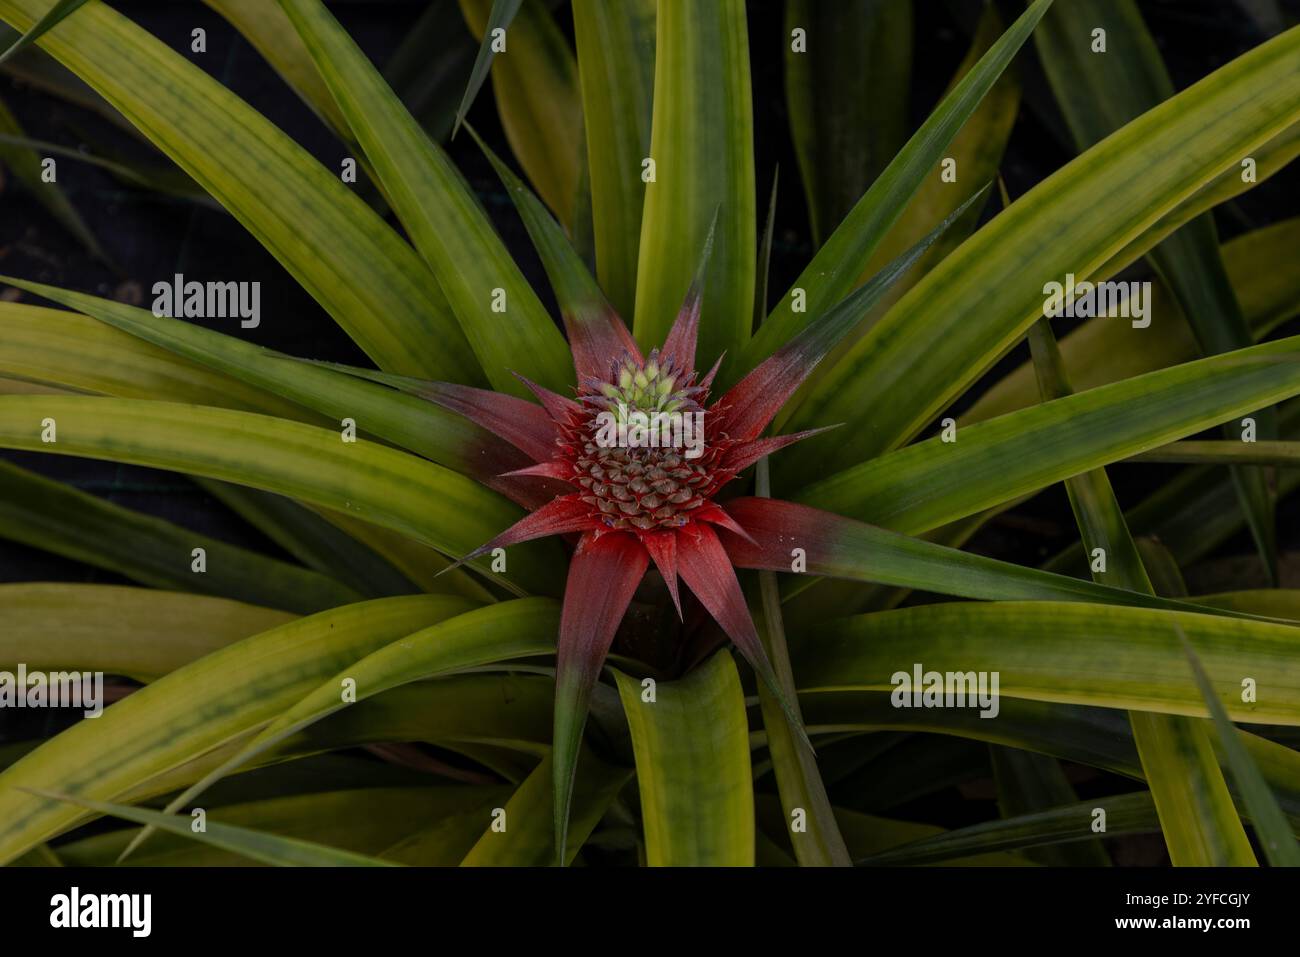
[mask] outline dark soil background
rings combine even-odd
[[[152,283],[181,271],[187,278],[256,280],[262,283],[262,325],[242,335],[297,355],[359,363],[365,360],[335,325],[236,221],[222,212],[126,187],[97,167],[61,159],[60,182],[115,264],[109,267],[91,257],[10,177],[0,193],[0,272],[148,305]],[[115,6],[227,85],[334,169],[345,154],[329,132],[234,30],[197,0],[118,0]],[[774,0],[751,0],[749,5],[759,194],[764,203],[777,165],[782,176],[770,282],[774,296],[787,288],[811,255],[807,217],[784,111],[782,5]],[[37,454],[0,452],[1,457],[111,500],[229,542],[281,555],[277,547],[182,476],[129,466]],[[1276,33],[1245,12],[1251,0],[1139,0],[1141,8],[1179,90]],[[968,47],[968,35],[981,7],[978,0],[916,0],[912,106],[914,126],[931,110]],[[111,123],[2,76],[0,92],[31,137],[98,153],[107,148],[154,163],[166,163]],[[1011,195],[1020,195],[1075,155],[1058,139],[1059,120],[1028,43],[1019,60],[1032,101],[1023,108],[1002,167]],[[1065,494],[1059,485],[995,521],[971,544],[976,550],[1023,564],[1037,564],[1077,537]],[[537,290],[550,301],[546,282],[526,235],[494,175],[470,138],[464,135],[448,146]],[[329,4],[375,62],[384,64],[426,6],[426,0],[349,0]],[[1215,212],[1223,239],[1300,213],[1300,168],[1293,167]],[[0,541],[0,581],[126,582],[112,574],[30,548]],[[977,782],[944,792],[916,809],[924,819],[956,824],[989,816],[990,786]],[[1140,500],[1169,470],[1126,465],[1113,471],[1118,493],[1126,505]],[[495,116],[490,88],[485,87],[469,118],[501,155],[510,155]],[[1300,543],[1300,506],[1283,501],[1278,518],[1283,547],[1294,553]],[[1245,582],[1254,574],[1251,540],[1243,533],[1217,552],[1220,557],[1240,556]],[[953,774],[976,759],[988,766],[983,746],[954,741]],[[1163,852],[1157,837],[1154,849],[1141,840],[1125,844],[1133,861],[1156,861]],[[190,31],[198,26],[207,29],[207,53],[189,53]],[[1285,0],[1278,7],[1291,24],[1300,18],[1300,0]],[[448,39],[468,35],[462,19],[453,15],[446,25]],[[1292,560],[1287,567],[1292,585],[1300,585],[1300,570]],[[1028,357],[1023,345],[1002,367]],[[14,731],[0,726],[0,743]]]

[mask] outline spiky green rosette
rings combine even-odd
[[[573,416],[561,439],[563,456],[573,468],[572,482],[584,490],[579,499],[597,511],[600,523],[609,529],[650,530],[659,527],[677,528],[690,522],[690,512],[704,504],[717,488],[736,473],[717,467],[722,450],[731,444],[724,435],[705,437],[702,430],[695,440],[703,445],[697,457],[686,454],[691,450],[682,445],[636,446],[609,443],[610,422],[626,430],[637,423],[636,413],[643,413],[642,422],[666,421],[671,417],[691,417],[692,422],[704,423],[703,400],[707,398],[707,386],[696,384],[695,372],[676,368],[672,357],[663,357],[654,349],[643,363],[628,353],[612,364],[608,380],[588,378],[579,389],[581,411]]]

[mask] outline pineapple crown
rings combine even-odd
[[[622,421],[634,411],[648,414],[698,411],[701,407],[698,398],[707,390],[694,384],[694,371],[678,368],[672,356],[663,355],[654,348],[643,362],[628,351],[611,363],[608,379],[603,381],[589,377],[580,393],[580,398],[589,406],[615,413]]]

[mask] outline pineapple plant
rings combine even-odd
[[[10,46],[0,65],[114,118],[173,162],[167,178],[100,159],[116,176],[226,210],[361,350],[363,365],[270,349],[253,338],[265,312],[254,289],[166,277],[151,308],[9,275],[0,311],[0,448],[129,464],[190,476],[284,550],[283,558],[229,545],[1,462],[0,535],[121,573],[137,586],[14,582],[0,587],[0,717],[77,693],[84,720],[0,747],[0,860],[10,864],[229,863],[368,865],[1109,863],[1108,836],[1158,833],[1173,865],[1294,865],[1299,812],[1300,592],[1285,587],[1277,502],[1296,486],[1300,340],[1280,334],[1296,313],[1295,220],[1280,220],[1221,244],[1213,211],[1283,171],[1300,149],[1300,28],[1283,29],[1177,92],[1136,3],[1124,0],[967,4],[970,53],[916,131],[879,90],[907,90],[913,21],[909,2],[787,0],[779,50],[752,50],[743,0],[438,0],[423,13],[404,56],[381,70],[322,0],[204,0],[258,50],[336,137],[338,156],[321,161],[191,59],[102,1],[0,0]],[[787,292],[768,295],[776,193],[760,230],[752,59],[778,56],[813,249]],[[972,548],[973,537],[1029,498],[1064,485],[1075,526],[1058,556],[1001,561]],[[500,180],[545,272],[545,290],[531,283],[445,146],[450,136],[473,138]],[[1023,107],[1049,111],[1074,158],[1014,197],[998,174]],[[900,811],[909,798],[981,776],[994,783],[1000,815],[947,829]],[[60,191],[35,173],[55,154],[1,115],[3,159],[70,232],[93,241]],[[424,109],[407,82],[454,26],[463,94],[453,111]],[[1250,539],[1259,588],[1204,577],[1205,558],[1237,532]],[[1136,505],[1120,480],[1129,461],[1176,466]],[[500,158],[468,119],[492,108],[512,156]],[[1047,80],[1035,102],[1018,69],[1032,47]],[[1069,286],[1072,313],[1048,303]]]

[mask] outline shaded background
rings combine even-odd
[[[96,166],[60,159],[59,183],[101,243],[112,265],[91,257],[11,176],[0,183],[0,271],[149,307],[153,283],[182,271],[187,279],[261,281],[263,322],[257,330],[239,330],[237,320],[214,320],[215,328],[294,354],[366,365],[366,359],[325,314],[235,220],[219,210],[129,187]],[[197,0],[120,0],[114,5],[264,113],[333,170],[346,154],[333,136],[234,29]],[[783,94],[783,53],[787,40],[777,0],[749,0],[760,215],[777,166],[782,170],[769,286],[774,297],[788,288],[812,254],[807,214],[789,134]],[[206,535],[287,558],[280,549],[183,476],[125,465],[38,454],[0,451],[1,457],[133,509],[157,515]],[[1140,7],[1179,90],[1276,33],[1246,11],[1271,8],[1251,0],[1140,0]],[[0,98],[9,104],[30,137],[162,168],[167,161],[106,120],[5,76],[0,79]],[[913,129],[932,109],[966,51],[981,6],[978,0],[916,0],[911,108]],[[1011,195],[1020,195],[1076,155],[1060,138],[1062,123],[1028,42],[1018,60],[1026,96],[1001,168]],[[970,549],[1026,565],[1036,564],[1078,538],[1064,490],[1058,485],[994,520],[971,542]],[[447,145],[537,291],[551,304],[549,289],[527,236],[489,166],[467,135]],[[385,64],[428,5],[428,0],[346,0],[329,5],[375,63]],[[1222,240],[1300,213],[1300,171],[1296,165],[1215,211]],[[116,575],[23,546],[0,540],[0,581],[127,582]],[[991,784],[977,780],[928,798],[914,810],[925,819],[954,826],[989,817]],[[1284,499],[1277,514],[1285,585],[1300,586],[1300,505]],[[1170,473],[1170,467],[1125,465],[1111,471],[1122,504],[1134,504]],[[1217,550],[1211,561],[1232,563],[1244,586],[1261,583],[1253,545],[1244,532]],[[485,86],[469,118],[499,154],[508,156],[489,86]],[[473,42],[454,2],[439,0],[446,8],[446,49]],[[1130,862],[1154,862],[1164,852],[1158,836],[1125,841]],[[983,746],[952,740],[954,780],[973,760],[988,764]],[[450,60],[446,87],[458,98],[470,70],[464,58]],[[196,26],[207,30],[207,53],[190,53],[190,34]],[[1300,17],[1297,0],[1273,6],[1292,22]],[[1029,356],[1023,344],[991,376]],[[0,286],[2,297],[37,303],[36,298]],[[1147,278],[1147,266],[1138,263],[1123,278]],[[1086,773],[1077,781],[1082,798],[1089,792]],[[571,34],[569,18],[562,9],[557,21]],[[0,743],[15,730],[0,724]]]

